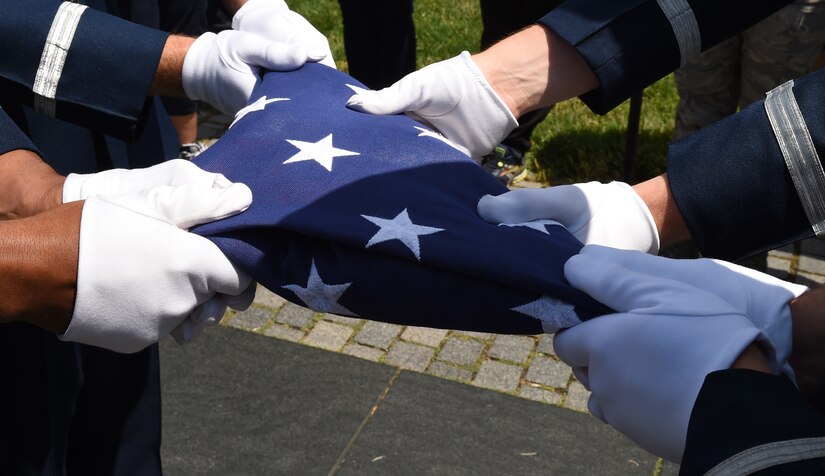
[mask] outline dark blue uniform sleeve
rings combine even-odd
[[[825,417],[806,402],[802,395],[787,378],[748,370],[732,369],[712,373],[707,376],[694,405],[689,422],[685,449],[679,475],[702,475],[714,468],[718,474],[743,474],[812,475],[825,473],[825,458],[821,456],[825,447]]]
[[[39,153],[34,145],[29,139],[17,126],[0,107],[0,155],[4,154],[13,150],[22,149],[30,150]]]
[[[0,0],[5,11],[14,13],[0,16],[0,37],[3,46],[0,50],[0,101],[6,104],[16,101],[25,103],[46,114],[120,138],[130,138],[137,129],[146,103],[146,95],[151,85],[168,33],[143,27],[81,5],[51,0]]]
[[[539,21],[578,49],[599,79],[600,87],[582,96],[582,100],[596,113],[604,114],[634,94],[678,68],[681,63],[698,53],[745,29],[790,3],[790,0],[673,0],[568,0]]]
[[[698,248],[704,256],[734,260],[782,246],[814,235],[813,224],[805,210],[765,108],[765,100],[760,100],[733,116],[705,128],[671,145],[668,153],[667,174],[673,196]],[[811,157],[808,168],[797,168],[798,176],[815,176],[817,167],[821,168],[819,157],[825,156],[825,95],[821,92],[825,81],[825,70],[821,70],[794,82],[793,92],[818,157]]]

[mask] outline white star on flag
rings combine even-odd
[[[466,150],[460,147],[442,135],[434,131],[421,127],[415,126],[414,128],[422,132],[417,137],[430,137],[440,141],[461,152],[467,154]]]
[[[521,223],[501,223],[497,226],[516,227],[526,227],[535,230],[539,231],[545,234],[550,234],[546,227],[549,226],[563,226],[562,224],[554,220],[544,219],[529,222]]]
[[[266,95],[262,97],[253,102],[237,112],[233,121],[229,128],[235,125],[238,121],[246,115],[252,112],[264,110],[267,105],[274,102],[287,101],[290,99],[288,98],[275,98],[267,99]]]
[[[420,262],[420,249],[419,236],[432,234],[445,230],[440,228],[417,225],[411,222],[406,208],[393,219],[387,219],[364,215],[360,215],[380,228],[371,238],[365,247],[368,248],[376,244],[387,241],[396,239],[402,242],[415,256]]]
[[[538,300],[510,309],[513,311],[532,317],[541,321],[543,330],[548,333],[554,333],[563,328],[567,328],[582,323],[575,312],[573,305],[565,303],[557,299],[548,296],[544,296]]]
[[[314,259],[313,258],[306,288],[296,284],[283,286],[284,289],[288,289],[294,293],[304,302],[306,306],[315,311],[324,312],[341,315],[354,316],[358,316],[337,302],[353,282],[334,285],[324,283],[318,273]]]
[[[307,142],[287,139],[288,142],[299,149],[299,152],[284,162],[284,164],[314,160],[330,172],[332,171],[333,159],[339,157],[360,155],[360,153],[336,148],[333,145],[333,134],[329,135],[317,142]]]

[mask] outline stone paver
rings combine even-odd
[[[237,314],[230,320],[229,325],[233,327],[250,330],[257,330],[265,326],[270,319],[274,316],[271,310],[255,306],[251,306],[246,310]]]
[[[570,383],[567,392],[567,396],[564,402],[564,407],[583,412],[588,412],[587,407],[587,402],[591,393],[578,381],[574,381]]]
[[[500,335],[496,337],[488,351],[488,356],[502,360],[519,363],[525,363],[529,357],[532,350],[535,345],[535,339],[527,336],[505,335]]]
[[[277,314],[275,318],[276,321],[281,323],[290,325],[294,327],[302,328],[309,324],[315,314],[312,310],[290,303],[286,303],[283,307]]]
[[[769,252],[769,256],[772,256],[780,258],[789,259],[793,259],[795,255],[794,245],[788,245],[786,246]]]
[[[525,376],[526,380],[550,387],[563,388],[567,386],[571,373],[570,367],[563,363],[552,358],[541,356],[536,356],[529,368],[528,372]]]
[[[304,337],[305,333],[302,331],[291,327],[278,324],[274,324],[264,329],[264,335],[294,342],[298,342]]]
[[[364,321],[361,319],[354,318],[343,316],[333,314],[325,313],[322,317],[322,319],[328,321],[337,323],[353,327],[360,325]]]
[[[468,370],[459,368],[440,361],[432,362],[428,373],[438,376],[454,380],[465,381],[471,380],[473,373]]]
[[[466,331],[453,331],[457,334],[463,335],[481,340],[486,340],[493,336],[493,334],[489,333],[476,332]]]
[[[288,301],[280,296],[272,292],[260,285],[258,285],[256,290],[255,303],[275,309],[281,308]]]
[[[396,342],[387,354],[385,360],[388,364],[409,370],[424,371],[431,361],[435,351],[430,348],[404,342]]]
[[[343,353],[367,360],[378,362],[384,354],[384,352],[378,349],[373,348],[354,343],[350,343],[343,349]]]
[[[798,278],[802,279],[796,279],[796,282],[807,285],[821,284],[825,283],[825,276],[818,274],[816,274],[800,271],[797,274]]]
[[[519,390],[519,395],[528,399],[555,405],[561,405],[563,401],[564,397],[559,393],[551,391],[530,385],[523,385]]]
[[[356,335],[355,340],[361,344],[386,350],[388,349],[394,340],[402,330],[402,326],[380,322],[372,321],[367,321],[359,333]]]
[[[468,339],[463,339],[456,337],[449,337],[438,355],[438,359],[448,362],[468,367],[473,365],[480,356],[485,344],[479,341]]]
[[[449,331],[448,330],[408,326],[401,335],[401,339],[405,341],[421,344],[432,347],[438,347]]]
[[[553,343],[554,334],[543,334],[540,338],[538,343],[536,347],[536,352],[552,355],[556,355],[555,354]]]
[[[792,261],[790,260],[780,258],[769,255],[767,261],[767,268],[766,272],[780,279],[787,280],[789,279],[789,275],[791,271],[791,267]]]
[[[522,372],[522,368],[517,366],[505,364],[497,361],[488,360],[483,362],[473,382],[476,386],[508,392],[514,392],[518,386],[520,377]]]
[[[352,328],[337,324],[324,321],[319,321],[305,338],[303,342],[310,345],[336,351],[341,349],[354,332]]]
[[[812,273],[820,275],[825,275],[825,262],[821,259],[814,257],[808,256],[803,254],[799,256],[798,268],[800,272]]]

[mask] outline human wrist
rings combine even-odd
[[[540,25],[532,25],[505,39],[473,57],[494,90],[508,106],[513,114],[518,117],[529,111],[554,104],[580,95],[598,87],[598,79],[584,59],[572,45],[549,29]]]
[[[0,164],[0,220],[20,219],[38,214],[56,207],[62,204],[62,189],[65,178],[57,173],[34,152],[27,150],[20,149],[3,154]]]
[[[647,207],[657,228],[661,248],[683,241],[691,239],[690,233],[672,194],[666,173],[633,186],[633,188]]]
[[[186,95],[182,83],[182,75],[184,60],[189,49],[196,39],[194,38],[181,35],[169,35],[165,45],[154,77],[148,95],[163,95],[185,97]]]
[[[27,322],[57,334],[63,333],[70,322],[75,301],[78,257],[78,239],[83,202],[75,202],[23,219],[0,222],[0,275],[7,279],[0,279],[0,291],[5,297],[0,304],[0,321],[6,322],[17,321]]]
[[[492,88],[516,117],[537,107],[542,92],[546,87],[546,72],[549,67],[547,51],[539,46],[546,44],[544,29],[534,25],[494,45],[488,49],[471,57],[482,72]],[[538,45],[538,48],[528,48],[527,45]]]
[[[773,374],[769,364],[765,355],[758,345],[759,344],[753,343],[745,349],[733,363],[731,366],[732,369],[748,369],[770,374]]]

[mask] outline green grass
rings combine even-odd
[[[628,106],[627,102],[604,116],[595,115],[576,98],[558,105],[533,134],[534,147],[528,154],[528,165],[536,174],[537,179],[547,184],[557,184],[596,180],[622,179],[624,168],[625,134],[627,124]],[[417,33],[417,62],[419,67],[454,56],[464,50],[477,52],[481,31],[481,18],[478,0],[456,0],[449,2],[430,0],[415,0],[415,21]],[[638,181],[663,173],[666,150],[673,131],[675,106],[678,99],[672,76],[668,76],[645,90],[635,178]],[[344,51],[340,9],[337,0],[289,0],[290,7],[303,15],[328,37],[339,69],[346,71],[347,65]]]

